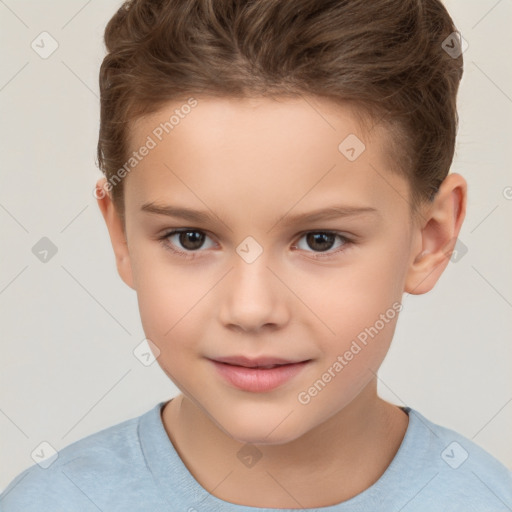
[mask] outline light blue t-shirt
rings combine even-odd
[[[139,417],[130,419],[90,435],[69,445],[58,452],[57,457],[46,470],[37,463],[19,474],[0,495],[0,508],[1,512],[218,512],[261,512],[273,510],[298,510],[250,507],[234,504],[213,496],[198,483],[183,463],[165,431],[160,414],[161,409],[166,402],[161,402]],[[512,508],[512,473],[496,459],[472,442],[454,431],[432,423],[414,409],[402,407],[409,416],[409,424],[399,449],[391,463],[377,482],[356,496],[337,505],[301,510],[327,512],[440,512],[444,511],[479,512],[510,512]],[[226,475],[219,475],[220,482]]]

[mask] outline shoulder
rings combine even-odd
[[[118,496],[128,496],[138,487],[145,484],[139,480],[146,469],[140,446],[138,432],[139,417],[127,420],[94,433],[63,448],[53,456],[29,467],[13,479],[0,496],[0,508],[2,512],[67,511],[72,507],[85,511],[101,508],[100,502],[104,505],[109,503],[108,489]]]
[[[510,510],[512,506],[512,472],[493,456],[471,440],[453,430],[430,421],[416,410],[408,408],[411,428],[408,443],[417,460],[410,463],[415,466],[415,474],[420,475],[420,479],[417,483],[420,500],[427,503],[439,503],[440,498],[446,497],[445,507],[438,510],[460,510],[453,505],[465,504],[459,509],[467,511],[478,510],[495,511]]]

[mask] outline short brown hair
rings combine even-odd
[[[130,0],[124,2],[106,26],[104,38],[107,52],[100,69],[101,118],[97,151],[98,165],[109,181],[127,161],[129,124],[142,115],[154,113],[168,102],[199,94],[224,97],[293,96],[308,94],[327,98],[339,103],[354,102],[369,120],[381,123],[390,130],[393,168],[409,179],[413,206],[424,200],[431,200],[449,171],[453,157],[458,121],[456,97],[463,70],[463,55],[450,55],[441,45],[456,29],[450,16],[440,0]],[[112,188],[112,197],[119,212],[124,219],[123,181]]]

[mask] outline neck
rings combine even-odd
[[[408,425],[408,416],[397,407],[384,401],[377,396],[376,381],[372,381],[349,405],[318,426],[293,441],[278,445],[258,445],[252,448],[262,454],[259,460],[253,467],[245,467],[236,456],[244,443],[233,439],[217,426],[204,412],[185,396],[181,395],[166,404],[161,413],[164,426],[178,454],[190,472],[203,488],[215,496],[226,501],[248,506],[268,508],[314,508],[332,505],[351,498],[368,488],[380,478],[397,452]]]

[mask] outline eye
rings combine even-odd
[[[180,256],[191,259],[196,256],[193,252],[201,252],[197,250],[202,247],[206,238],[210,238],[202,231],[193,229],[182,229],[169,232],[162,236],[160,239],[164,247],[165,248]],[[181,251],[177,246],[186,249]],[[175,241],[171,241],[174,236]]]
[[[346,246],[352,242],[348,238],[336,232],[324,231],[312,231],[303,235],[299,241],[305,238],[307,245],[314,250],[313,258],[329,257],[346,249]],[[341,242],[336,246],[334,245],[337,237]],[[327,252],[334,247],[338,249],[333,251]],[[308,251],[302,247],[297,247],[300,249]],[[296,248],[297,246],[292,247]]]
[[[179,256],[190,259],[195,258],[200,248],[204,248],[205,239],[209,238],[204,231],[195,229],[184,228],[184,229],[170,231],[163,235],[160,240],[165,249],[169,250]],[[291,247],[294,249],[298,248],[307,252],[313,252],[312,258],[327,258],[343,251],[353,242],[345,236],[335,232],[325,231],[313,231],[303,234],[299,242],[304,238],[307,245],[314,250],[309,251],[303,247],[298,247],[299,243]],[[335,242],[337,237],[341,242],[336,246]],[[333,246],[338,249],[331,252]],[[213,244],[205,249],[211,248],[216,244]]]

